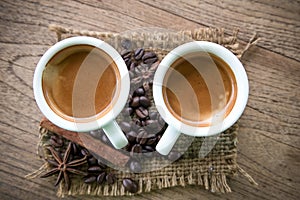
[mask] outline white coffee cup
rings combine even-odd
[[[201,41],[195,41],[193,42],[186,43],[176,48],[166,55],[159,65],[155,74],[153,84],[153,95],[155,104],[158,111],[162,117],[168,124],[168,126],[156,147],[156,149],[160,154],[167,155],[171,150],[181,133],[193,136],[203,137],[215,135],[224,131],[234,124],[241,116],[246,106],[248,98],[249,88],[247,75],[243,66],[235,55],[227,49],[220,45],[211,42]],[[221,120],[216,120],[216,122],[207,126],[193,126],[182,121],[176,118],[168,108],[163,96],[163,82],[168,70],[173,63],[181,57],[196,52],[204,52],[214,54],[226,62],[231,69],[236,80],[237,93],[235,102],[229,114]]]
[[[34,74],[33,87],[35,99],[39,108],[46,118],[48,118],[51,122],[60,127],[67,130],[79,132],[87,132],[101,128],[102,128],[115,148],[119,149],[127,145],[128,142],[121,129],[116,122],[115,119],[125,106],[128,96],[130,88],[130,81],[127,67],[121,56],[113,47],[101,40],[95,38],[82,36],[79,36],[66,39],[59,42],[47,50],[38,63]],[[78,118],[74,118],[74,120],[68,120],[62,117],[52,110],[48,104],[43,93],[42,80],[43,73],[48,62],[59,52],[74,45],[88,45],[99,49],[107,54],[113,61],[116,65],[118,69],[120,79],[116,81],[119,86],[116,90],[115,95],[113,104],[109,110],[105,114],[100,117]]]

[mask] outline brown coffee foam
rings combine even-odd
[[[239,172],[244,176],[252,183],[256,184],[252,177],[239,167],[236,161],[237,153],[237,143],[238,125],[237,123],[230,128],[219,135],[218,141],[210,153],[203,158],[198,158],[199,154],[200,148],[205,138],[201,137],[195,138],[192,144],[180,159],[165,168],[151,172],[139,174],[127,173],[120,171],[112,170],[116,175],[118,179],[113,185],[90,185],[84,184],[80,178],[73,180],[69,191],[67,191],[61,183],[56,194],[60,197],[71,195],[116,196],[133,195],[126,191],[122,185],[122,178],[131,178],[138,182],[139,188],[137,193],[148,192],[155,189],[159,189],[177,186],[196,185],[203,186],[206,190],[223,193],[232,192],[227,182],[228,177],[235,175]],[[156,53],[160,60],[172,49],[188,40],[202,40],[214,42],[224,46],[240,57],[244,52],[237,41],[237,29],[233,32],[232,36],[224,36],[224,29],[217,29],[205,28],[175,32],[161,32],[154,34],[150,32],[134,32],[122,34],[106,32],[88,31],[75,30],[55,25],[50,25],[49,29],[57,34],[58,40],[74,36],[82,35],[94,37],[101,39],[109,43],[120,52],[122,49],[122,42],[129,39],[132,43],[132,48],[142,47],[146,47]],[[47,130],[41,129],[41,139],[39,146],[43,149],[47,143]],[[176,145],[178,149],[183,148],[180,144],[180,139]],[[149,110],[156,110],[153,102]],[[37,173],[41,173],[46,167],[42,167]],[[251,42],[247,49],[256,42]],[[182,134],[180,137],[189,137]],[[152,103],[154,97],[150,96]],[[122,117],[117,119],[122,122]],[[164,44],[168,44],[167,48]],[[201,150],[205,151],[205,147]]]

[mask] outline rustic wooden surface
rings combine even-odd
[[[233,177],[230,182],[233,192],[225,195],[213,194],[201,188],[195,186],[181,187],[166,189],[132,197],[132,199],[267,199],[299,199],[300,195],[300,119],[300,50],[300,1],[275,0],[271,1],[257,0],[246,0],[236,1],[232,0],[178,1],[174,0],[162,1],[135,0],[121,1],[101,1],[78,0],[73,1],[23,0],[1,0],[0,7],[0,125],[1,136],[0,149],[1,154],[0,161],[0,199],[56,199],[54,187],[46,181],[38,179],[26,180],[24,176],[40,167],[43,162],[35,156],[38,133],[37,127],[42,116],[33,98],[32,85],[33,72],[40,57],[55,41],[55,35],[46,29],[51,22],[68,27],[93,30],[121,32],[127,30],[148,27],[160,27],[174,30],[189,29],[200,27],[224,27],[229,35],[234,27],[240,29],[239,37],[245,44],[255,31],[262,38],[257,46],[250,49],[243,58],[243,62],[247,71],[250,82],[250,98],[245,112],[240,121],[238,163],[258,182],[259,186],[253,186],[243,177]],[[107,199],[120,199],[118,198],[103,198]]]

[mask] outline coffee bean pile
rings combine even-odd
[[[158,57],[157,56],[154,52],[150,51],[148,51],[146,52],[143,48],[139,48],[135,50],[134,51],[126,49],[124,49],[121,53],[121,55],[125,62],[127,67],[130,72],[134,72],[135,68],[140,65],[149,66],[158,61]]]

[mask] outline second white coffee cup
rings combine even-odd
[[[247,104],[249,88],[247,75],[242,64],[234,54],[222,46],[214,43],[203,41],[196,41],[187,43],[180,46],[171,51],[160,63],[154,77],[153,86],[153,96],[156,107],[163,119],[168,123],[168,127],[156,147],[156,150],[160,153],[164,155],[169,153],[179,137],[180,133],[183,133],[192,136],[203,137],[215,135],[227,129],[235,123],[242,114]],[[170,106],[167,106],[167,101],[164,97],[165,78],[166,79],[170,67],[181,58],[193,54],[202,54],[215,55],[221,59],[230,67],[236,82],[236,98],[229,113],[225,115],[225,111],[218,117],[217,115],[212,117],[208,125],[194,125],[191,123],[187,123],[175,116],[174,111],[170,110]],[[208,78],[211,82],[212,89],[219,79],[222,81],[221,75],[216,74]],[[188,99],[187,102],[178,102],[182,105],[185,104],[189,104]],[[179,92],[185,92],[181,90],[189,89],[187,88],[181,88]],[[184,99],[193,98],[192,95],[188,96]],[[195,91],[196,95],[202,91]],[[173,81],[176,85],[179,80]],[[202,99],[200,94],[198,98]],[[210,92],[214,93],[213,89]],[[216,82],[213,82],[215,78]],[[175,90],[178,88],[172,88]]]

